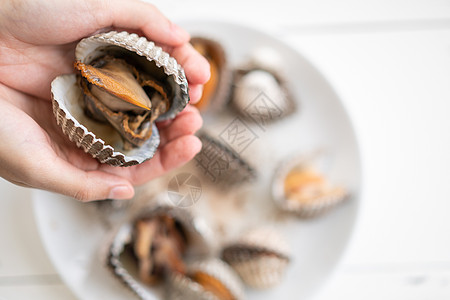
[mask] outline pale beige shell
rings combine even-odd
[[[239,275],[245,284],[253,288],[260,289],[264,289],[273,287],[279,284],[283,279],[287,267],[290,261],[290,247],[284,238],[276,231],[273,228],[264,227],[254,229],[241,236],[236,242],[231,243],[222,250],[222,257]]]
[[[275,256],[256,256],[247,260],[231,263],[232,268],[237,272],[247,286],[257,289],[266,289],[274,287],[280,284],[283,280],[285,273],[285,271],[289,264],[289,261]]]
[[[104,125],[94,121],[85,116],[82,107],[82,93],[76,83],[76,74],[58,76],[52,83],[51,87],[53,103],[53,111],[58,124],[65,135],[79,147],[101,162],[115,166],[129,166],[141,163],[153,157],[159,144],[159,135],[157,129],[153,124],[152,136],[140,147],[125,151],[120,135],[108,125]],[[120,33],[114,31],[95,35],[82,40],[77,46],[75,53],[76,59],[84,63],[88,63],[106,53],[111,53],[125,55],[129,59],[133,60],[143,69],[162,80],[170,91],[172,102],[169,110],[157,119],[160,120],[172,118],[186,106],[189,100],[187,79],[181,66],[167,53],[143,37],[125,32]]]
[[[229,266],[219,259],[210,258],[208,259],[202,260],[191,263],[188,268],[189,272],[201,271],[217,279],[229,290],[236,300],[240,300],[245,299],[244,289],[238,276]],[[167,287],[167,294],[168,300],[219,300],[215,295],[203,289],[203,287],[186,276],[179,274],[172,274],[169,279],[169,283]]]

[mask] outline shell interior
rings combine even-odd
[[[107,264],[110,268],[115,276],[121,280],[127,287],[142,299],[154,299],[153,294],[149,288],[152,284],[165,279],[170,273],[170,272],[159,277],[152,277],[150,281],[146,282],[147,278],[141,278],[142,266],[139,260],[142,250],[142,244],[146,244],[145,237],[143,243],[136,245],[136,225],[140,221],[149,219],[160,216],[171,216],[181,226],[187,240],[187,247],[193,245],[197,252],[193,254],[193,250],[185,253],[185,255],[203,255],[208,252],[207,246],[202,241],[202,236],[192,224],[193,217],[186,211],[170,207],[155,207],[142,211],[133,217],[127,222],[120,226],[115,235],[109,249],[107,260]],[[201,250],[198,245],[202,245]]]
[[[265,58],[253,59],[251,58],[249,62],[236,70],[234,75],[233,84],[232,104],[236,112],[247,119],[263,125],[283,118],[291,114],[297,110],[297,103],[289,88],[287,82],[279,69],[270,64],[260,60]]]
[[[189,100],[187,79],[181,66],[167,53],[150,41],[143,37],[125,32],[112,32],[98,34],[81,40],[76,47],[75,54],[76,61],[87,65],[97,59],[108,55],[122,59],[162,85],[167,96],[170,100],[170,105],[167,111],[159,116],[157,120],[163,120],[173,118],[186,106]],[[97,122],[93,122],[80,113],[76,106],[84,106],[80,102],[80,93],[76,91],[75,78],[70,77],[76,75],[64,75],[56,78],[52,83],[53,109],[58,123],[62,128],[64,133],[80,147],[103,163],[119,166],[128,166],[141,163],[153,156],[159,143],[159,136],[155,124],[150,124],[152,133],[149,139],[135,149],[129,150],[120,139],[120,135],[114,133],[109,129]]]
[[[164,84],[167,88],[168,94],[168,98],[172,100],[169,110],[157,119],[162,120],[174,118],[186,105],[189,101],[188,88],[187,79],[181,66],[171,57],[159,47],[152,42],[143,37],[125,32],[117,32],[113,31],[107,33],[95,35],[82,40],[76,47],[75,56],[78,61],[87,64],[107,54],[125,59],[131,65],[139,67],[143,73],[150,74],[156,80]]]
[[[201,111],[214,111],[222,108],[229,98],[232,82],[232,72],[228,65],[228,61],[226,53],[222,45],[217,41],[208,37],[192,37],[190,41],[194,48],[207,59],[210,65],[211,76],[209,81],[204,85],[203,94],[199,102],[194,105]]]
[[[292,158],[283,163],[274,176],[272,188],[272,196],[276,204],[283,210],[294,213],[300,217],[308,218],[319,215],[329,210],[342,202],[349,197],[349,193],[346,188],[340,186],[330,182],[323,167],[324,155],[321,153],[315,153],[309,156],[304,155]]]
[[[159,144],[159,132],[153,123],[152,133],[151,137],[140,147],[127,150],[123,150],[123,141],[120,135],[113,127],[108,124],[102,124],[86,116],[82,107],[83,97],[80,89],[77,84],[77,79],[75,74],[70,74],[57,77],[52,83],[53,111],[58,124],[69,138],[85,151],[101,162],[117,166],[128,166],[141,163],[153,156]]]
[[[168,299],[173,300],[239,300],[244,299],[244,292],[241,281],[231,268],[219,259],[210,258],[208,259],[191,263],[188,267],[189,272],[188,276],[180,274],[174,274],[170,277],[167,289]]]

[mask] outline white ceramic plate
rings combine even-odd
[[[269,46],[278,51],[285,62],[283,70],[289,79],[289,86],[299,102],[299,110],[287,118],[265,128],[253,127],[258,137],[242,155],[254,163],[256,156],[261,179],[257,186],[243,194],[246,209],[234,217],[230,215],[234,223],[244,219],[255,224],[269,222],[267,212],[271,210],[269,184],[273,168],[282,158],[297,151],[305,153],[322,149],[328,156],[330,176],[351,189],[352,197],[345,204],[318,219],[308,220],[289,219],[277,224],[288,238],[293,250],[293,260],[282,284],[274,289],[261,292],[248,290],[248,299],[309,299],[325,282],[340,259],[351,235],[357,215],[361,181],[360,155],[355,135],[349,118],[339,98],[324,78],[304,57],[284,43],[273,37],[259,31],[238,25],[199,21],[184,24],[195,35],[212,36],[225,46],[232,66],[242,63],[255,48]],[[35,213],[39,230],[49,256],[65,282],[79,298],[84,300],[111,299],[133,299],[131,295],[103,266],[99,250],[105,243],[106,230],[93,209],[66,197],[37,190],[34,194]],[[226,114],[222,117],[207,119],[206,125],[215,130],[219,130],[234,118]],[[213,212],[209,219],[223,219],[223,215],[215,217]],[[199,206],[207,202],[201,198]]]

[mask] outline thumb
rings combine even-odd
[[[72,197],[83,202],[106,199],[131,199],[134,195],[134,189],[129,181],[119,176],[100,171],[84,171],[79,169],[65,161],[61,160],[50,168],[46,168],[45,173],[35,177],[38,181],[33,186]]]

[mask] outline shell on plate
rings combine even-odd
[[[197,167],[201,172],[203,176],[207,178],[212,182],[223,188],[226,188],[253,181],[256,177],[256,170],[251,166],[241,157],[227,145],[203,131],[198,134],[199,139],[202,141],[203,146],[201,150],[194,158]]]
[[[244,282],[250,287],[258,289],[264,289],[273,287],[279,284],[282,280],[290,260],[290,248],[285,239],[276,231],[272,228],[266,227],[259,227],[251,230],[244,234],[236,241],[229,244],[223,248],[221,255],[223,260],[229,264],[239,275]]]
[[[204,85],[202,96],[198,103],[194,104],[201,112],[208,111],[213,112],[222,108],[229,99],[230,92],[232,84],[232,71],[229,65],[228,58],[225,50],[221,43],[209,37],[193,36],[190,42],[197,51],[207,59],[210,65],[210,71],[211,75],[209,81]]]
[[[295,111],[297,106],[294,98],[289,88],[286,80],[282,71],[283,67],[283,62],[278,53],[274,50],[270,48],[260,48],[250,55],[249,61],[235,70],[233,92],[231,99],[232,105],[236,111],[242,116],[263,126],[274,121],[281,119]]]
[[[168,280],[167,291],[167,300],[240,300],[245,298],[242,283],[237,275],[229,266],[219,259],[212,258],[193,262],[188,265],[188,270],[186,274],[176,273],[172,273]]]
[[[102,33],[80,40],[75,51],[75,67],[77,74],[62,75],[54,79],[51,86],[53,103],[53,111],[58,124],[71,141],[101,162],[116,166],[128,166],[141,163],[153,156],[159,144],[159,135],[154,121],[174,118],[189,102],[187,79],[181,66],[167,53],[150,41],[135,34],[113,31],[106,33]]]
[[[186,210],[168,206],[157,206],[140,212],[118,228],[111,243],[107,257],[107,265],[114,275],[118,278],[132,291],[142,299],[153,299],[149,288],[164,283],[173,272],[185,274],[186,270],[185,258],[209,255],[210,249],[208,241],[204,238],[203,233],[196,224],[195,218]]]
[[[278,207],[285,211],[293,213],[300,217],[306,218],[318,216],[333,208],[348,198],[349,194],[347,189],[332,182],[327,174],[326,169],[327,169],[324,155],[321,153],[315,153],[311,155],[300,155],[286,160],[275,173],[272,185],[272,196]]]

